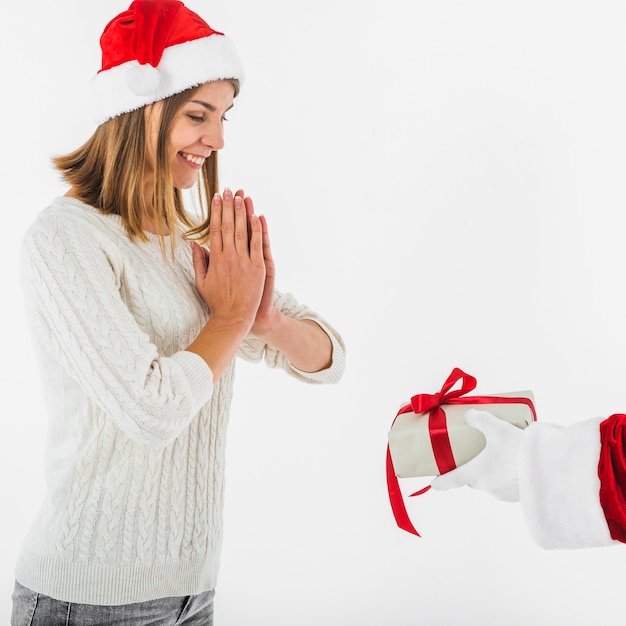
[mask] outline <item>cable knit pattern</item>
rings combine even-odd
[[[149,242],[130,243],[118,216],[107,216],[74,199],[59,198],[39,216],[24,238],[22,263],[24,292],[40,366],[49,417],[49,438],[46,465],[48,488],[46,499],[26,539],[17,564],[16,578],[22,585],[58,599],[91,604],[125,604],[166,596],[195,594],[215,587],[222,539],[225,439],[234,375],[234,362],[214,386],[210,370],[202,358],[185,350],[208,320],[208,309],[195,290],[191,252],[183,240],[177,241],[174,258],[163,259],[157,236],[149,236]],[[343,375],[344,348],[341,338],[323,319],[288,295],[276,294],[276,303],[284,313],[295,318],[316,320],[329,335],[333,346],[333,363],[326,371],[310,374],[297,370],[277,351],[252,335],[243,342],[238,355],[252,361],[262,360],[307,383],[334,383]]]

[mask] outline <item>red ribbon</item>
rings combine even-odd
[[[439,392],[432,394],[419,394],[412,397],[410,403],[402,407],[396,416],[409,412],[420,414],[428,412],[428,427],[434,456],[440,474],[453,470],[456,466],[448,434],[445,412],[441,405],[450,404],[515,404],[524,403],[529,407],[536,422],[536,415],[533,403],[530,399],[522,397],[482,396],[462,397],[476,388],[477,380],[472,376],[467,374],[458,368],[454,368]],[[387,486],[392,510],[397,523],[400,528],[415,535],[420,536],[409,519],[401,492],[388,445],[386,463]],[[408,497],[420,495],[431,489],[429,485]],[[460,380],[461,388],[453,389]]]

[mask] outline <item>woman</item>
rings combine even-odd
[[[266,220],[255,215],[252,200],[229,190],[217,194],[217,153],[224,145],[223,120],[239,90],[241,67],[231,42],[176,0],[138,0],[108,24],[101,37],[103,67],[94,80],[95,105],[100,125],[82,148],[53,160],[71,188],[38,216],[23,240],[24,290],[41,367],[50,423],[46,499],[17,560],[12,624],[211,624],[222,534],[225,432],[232,393],[235,355],[276,366],[306,383],[336,383],[343,374],[343,340],[320,316],[274,288],[274,268]],[[197,217],[185,210],[182,190],[198,187],[201,206],[211,205]]]

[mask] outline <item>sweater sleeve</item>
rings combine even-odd
[[[177,352],[168,357],[163,356],[137,323],[121,296],[119,280],[114,271],[113,251],[97,238],[99,234],[80,220],[60,220],[49,216],[37,221],[25,235],[22,247],[22,286],[36,346],[46,353],[45,366],[61,367],[86,395],[94,402],[133,440],[154,445],[166,445],[186,427],[197,412],[212,396],[213,385],[210,369],[200,357],[187,351]]]
[[[311,320],[317,323],[329,337],[332,345],[332,361],[329,367],[318,372],[305,372],[294,367],[282,353],[271,345],[252,335],[248,336],[239,349],[239,356],[250,361],[257,362],[264,359],[267,366],[271,368],[282,368],[290,375],[302,381],[315,384],[336,383],[342,377],[345,365],[345,346],[340,334],[320,316],[306,306],[298,303],[292,295],[275,292],[274,305],[285,315],[298,320]]]
[[[567,427],[537,422],[525,429],[520,449],[519,465],[520,479],[520,501],[531,534],[536,542],[544,548],[558,549],[589,548],[614,544],[601,503],[601,494],[608,474],[599,473],[599,464],[602,451],[606,451],[600,435],[601,418],[580,421]]]

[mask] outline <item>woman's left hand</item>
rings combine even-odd
[[[259,216],[262,252],[265,269],[265,280],[261,297],[250,333],[270,344],[284,355],[292,366],[304,372],[316,372],[329,368],[332,363],[332,343],[329,336],[318,323],[310,319],[295,319],[284,314],[274,306],[275,284],[275,266],[272,254],[267,223],[265,216]],[[236,194],[244,199],[249,228],[254,211],[252,199],[244,196],[243,190],[239,190]]]
[[[274,306],[275,274],[275,266],[272,254],[267,223],[265,216],[261,215],[259,218],[262,228],[262,245],[266,274],[264,288],[260,303],[257,312],[255,320],[251,329],[251,333],[259,336],[263,336],[264,332],[271,326],[276,316],[281,314]],[[254,208],[252,198],[244,196],[243,190],[238,190],[235,195],[238,195],[244,199],[248,220],[254,215]]]

